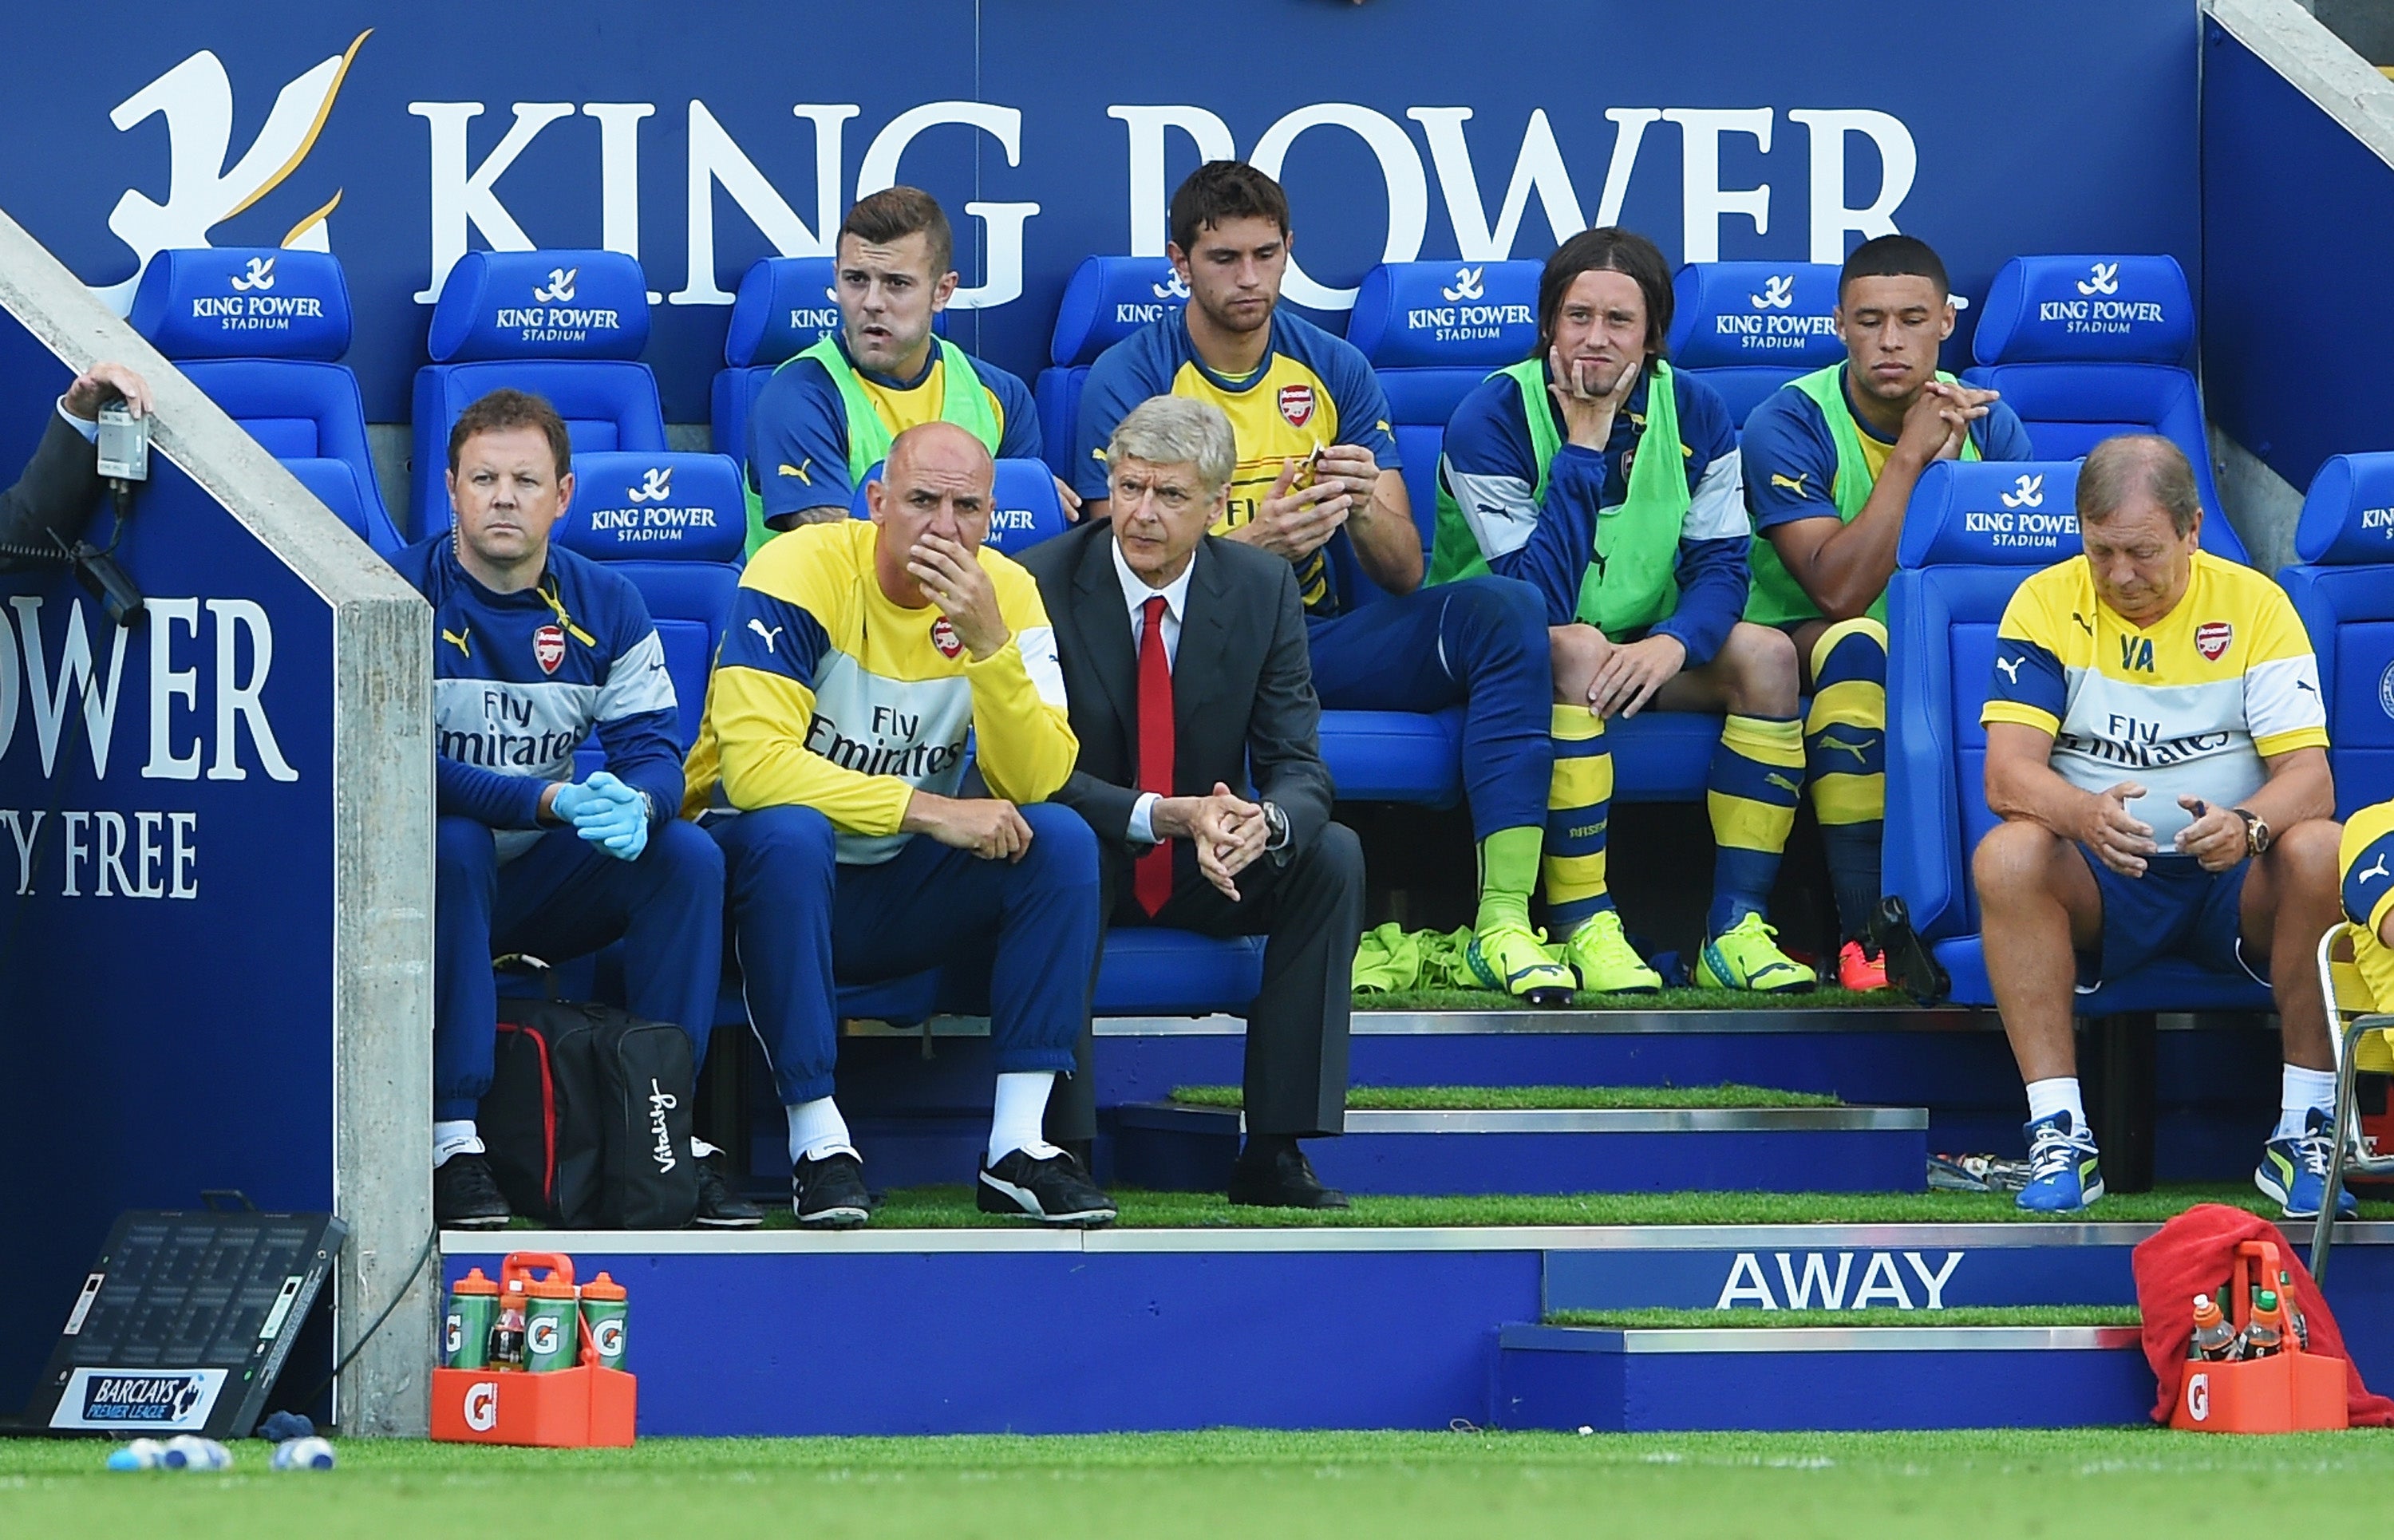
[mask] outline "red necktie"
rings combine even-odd
[[[1174,795],[1173,777],[1176,752],[1172,675],[1162,631],[1166,599],[1157,597],[1144,600],[1138,678],[1138,790],[1167,797]],[[1171,842],[1163,840],[1137,860],[1133,890],[1141,909],[1152,918],[1170,898],[1173,887]]]

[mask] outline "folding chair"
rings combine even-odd
[[[2394,1176],[2394,1155],[2376,1153],[2363,1139],[2353,1106],[2356,1073],[2394,1074],[2394,1014],[2379,1013],[2370,990],[2354,963],[2352,927],[2340,923],[2322,936],[2317,959],[2338,1065],[2335,1110],[2336,1135],[2321,1210],[2315,1225],[2309,1264],[2314,1280],[2322,1282],[2331,1244],[2335,1208],[2335,1197],[2347,1173],[2367,1177]]]

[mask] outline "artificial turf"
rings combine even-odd
[[[1842,1104],[1832,1095],[1786,1091],[1732,1083],[1700,1086],[1361,1086],[1349,1088],[1345,1105],[1348,1111],[1617,1110],[1638,1109],[1730,1109],[1835,1107]],[[1230,1109],[1243,1105],[1240,1086],[1193,1086],[1175,1088],[1169,1099],[1189,1106]]]
[[[1121,1207],[1120,1229],[1596,1225],[1878,1223],[2014,1223],[2160,1222],[2201,1202],[2220,1203],[2276,1218],[2279,1207],[2250,1186],[2170,1184],[2145,1194],[2112,1194],[2084,1213],[2046,1216],[2019,1210],[2009,1193],[1744,1193],[1724,1192],[1629,1193],[1498,1197],[1401,1197],[1356,1195],[1344,1212],[1233,1207],[1218,1193],[1153,1192],[1118,1187],[1109,1190]],[[1028,1228],[1025,1222],[980,1213],[968,1188],[941,1186],[891,1190],[871,1221],[874,1229]],[[2363,1201],[2361,1218],[2394,1218],[2394,1203]],[[768,1206],[768,1228],[795,1226],[785,1203]]]
[[[1649,994],[1576,993],[1571,1008],[1586,1010],[1673,1011],[1851,1009],[1920,1009],[1910,998],[1894,990],[1857,992],[1827,986],[1806,994],[1783,994],[1690,987],[1667,989]],[[1359,1011],[1521,1011],[1522,1003],[1499,991],[1436,989],[1355,994],[1352,1007]]]
[[[994,1537],[1077,1540],[1415,1535],[1767,1537],[2167,1535],[2360,1533],[2379,1528],[2394,1465],[2394,1435],[2380,1431],[2238,1438],[2145,1428],[1860,1434],[1575,1435],[1490,1432],[1302,1433],[1243,1431],[1046,1439],[994,1436],[912,1440],[646,1441],[629,1451],[542,1451],[344,1441],[335,1471],[276,1474],[253,1441],[230,1473],[103,1473],[101,1443],[0,1443],[0,1534],[35,1536],[157,1534],[186,1540],[346,1540],[352,1536],[529,1533],[588,1540],[623,1536]]]
[[[2140,1311],[2135,1306],[2015,1306],[1941,1309],[1933,1312],[1886,1308],[1840,1310],[1774,1310],[1664,1309],[1549,1311],[1545,1318],[1547,1324],[1618,1330],[1662,1330],[1697,1328],[1897,1327],[2036,1326],[2054,1327],[2140,1326]]]

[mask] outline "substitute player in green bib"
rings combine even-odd
[[[935,199],[920,190],[901,186],[869,195],[853,205],[838,231],[834,294],[842,325],[781,365],[760,393],[750,417],[748,554],[788,527],[848,518],[854,490],[885,456],[897,434],[926,422],[945,421],[965,429],[998,458],[1038,458],[1044,448],[1032,393],[1019,378],[934,335],[933,318],[947,307],[956,288],[951,225]],[[1068,510],[1079,500],[1059,482]]]
[[[1743,481],[1755,529],[1747,620],[1783,630],[1794,639],[1813,699],[1804,733],[1807,768],[1842,927],[1838,982],[1853,990],[1886,987],[1886,961],[1864,944],[1880,895],[1888,641],[1884,602],[1905,509],[1921,472],[1937,458],[2021,460],[2034,457],[2025,428],[1993,392],[1965,387],[1937,369],[1939,350],[1956,324],[1945,268],[1933,250],[1914,237],[1889,234],[1859,245],[1843,265],[1834,321],[1848,360],[1794,380],[1754,410],[1743,430]]]
[[[1701,985],[1773,992],[1810,990],[1816,975],[1777,949],[1766,906],[1799,797],[1803,761],[1794,643],[1780,630],[1744,623],[1751,528],[1742,495],[1737,445],[1724,402],[1708,384],[1674,371],[1662,355],[1674,308],[1669,267],[1650,240],[1610,227],[1576,234],[1549,258],[1540,283],[1538,343],[1532,358],[1492,375],[1463,401],[1447,428],[1440,469],[1438,521],[1429,581],[1435,585],[1492,572],[1529,583],[1544,599],[1552,658],[1554,767],[1543,861],[1548,925],[1586,990],[1656,990],[1662,981],[1627,941],[1606,884],[1606,847],[1612,773],[1604,722],[1645,709],[1724,712],[1727,720],[1708,773],[1707,798],[1717,847],[1713,903],[1694,973]]]

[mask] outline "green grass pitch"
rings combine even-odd
[[[0,1444],[0,1534],[13,1536],[173,1535],[178,1540],[345,1540],[350,1536],[751,1537],[1083,1540],[1409,1535],[1764,1537],[1773,1540],[2086,1535],[2349,1534],[2380,1529],[2394,1466],[2394,1435],[2380,1431],[2240,1438],[2137,1429],[1818,1435],[1639,1435],[1210,1432],[1095,1438],[646,1441],[630,1451],[534,1451],[344,1441],[333,1473],[273,1473],[254,1440],[226,1474],[104,1473],[105,1443],[22,1441]]]

